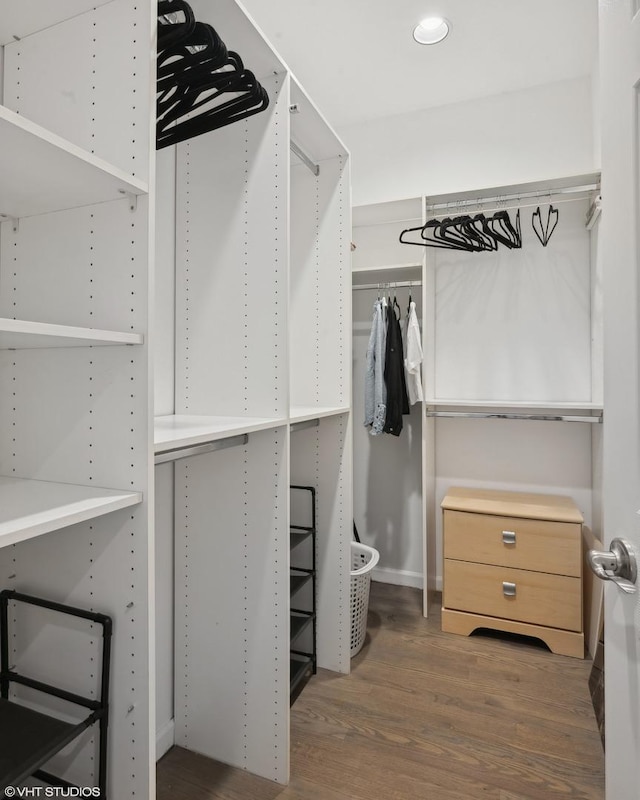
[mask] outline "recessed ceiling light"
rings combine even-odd
[[[451,26],[449,22],[441,17],[429,17],[422,20],[415,28],[413,32],[413,39],[420,44],[435,44],[440,42],[446,38],[450,31]]]

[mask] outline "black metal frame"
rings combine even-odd
[[[290,648],[292,670],[290,691],[291,695],[291,703],[293,703],[310,677],[317,672],[317,599],[316,595],[317,553],[316,540],[317,528],[316,505],[316,490],[314,486],[291,485],[289,489],[308,492],[310,496],[311,508],[311,526],[291,525],[291,532],[307,534],[312,538],[312,561],[311,568],[291,566],[292,578],[297,573],[302,573],[309,576],[312,582],[312,610],[291,607],[291,619],[307,618],[301,625],[292,625],[291,646],[295,641],[310,624],[312,625],[312,652]],[[292,598],[297,590],[292,588],[291,594]],[[294,663],[296,668],[294,673],[293,667]]]
[[[99,730],[98,786],[101,800],[107,800],[107,741],[111,644],[113,623],[111,617],[9,590],[2,590],[0,594],[0,701],[4,710],[9,711],[13,716],[23,714],[27,724],[37,725],[49,719],[46,715],[31,711],[9,700],[9,691],[11,683],[19,684],[87,709],[91,712],[83,721],[74,725],[60,724],[61,730],[35,752],[18,763],[12,764],[10,769],[0,774],[0,792],[8,786],[15,786],[32,776],[52,786],[68,788],[79,788],[74,785],[39,768],[88,728],[97,722]],[[10,602],[20,602],[93,622],[102,626],[103,634],[101,675],[99,700],[85,697],[30,678],[19,674],[9,666],[9,633],[8,610]],[[17,742],[28,747],[29,741]]]

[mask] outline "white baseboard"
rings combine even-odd
[[[372,575],[372,579],[379,582],[388,583],[396,585],[407,586],[422,589],[423,583],[423,578],[422,573],[415,572],[390,568],[378,568],[373,569]]]
[[[174,720],[170,719],[156,734],[156,760],[158,760],[171,749],[175,742],[175,727]]]
[[[388,583],[396,585],[408,586],[421,589],[423,588],[423,577],[421,573],[404,570],[399,570],[391,568],[374,568],[372,575],[372,579],[379,582]],[[430,586],[430,589],[442,592],[443,586],[443,581],[442,576],[436,576],[435,587]]]

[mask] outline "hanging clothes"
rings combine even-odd
[[[423,352],[421,343],[420,330],[416,310],[416,305],[414,301],[410,301],[406,323],[405,341],[406,341],[404,361],[409,402],[412,405],[424,399],[423,394],[421,370],[421,364],[423,360]]]
[[[387,392],[384,378],[386,347],[387,327],[385,315],[386,301],[378,299],[374,304],[372,324],[366,357],[365,386],[365,418],[364,425],[370,428],[371,435],[378,435],[384,432],[386,416],[386,398]]]
[[[387,332],[385,366],[384,374],[387,391],[387,405],[384,432],[399,436],[403,426],[402,415],[410,413],[405,381],[402,336],[399,319],[395,312],[396,301],[393,306],[389,305],[387,312]]]

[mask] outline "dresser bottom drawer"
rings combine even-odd
[[[446,559],[444,574],[444,608],[579,632],[582,628],[581,578],[576,578]]]

